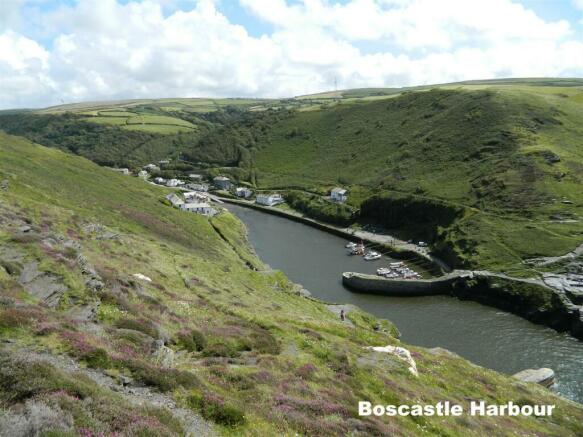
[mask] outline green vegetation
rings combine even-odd
[[[290,191],[285,197],[287,204],[296,210],[305,213],[307,216],[330,223],[344,226],[348,225],[352,222],[354,214],[354,209],[347,205],[333,202],[318,195],[296,191]]]
[[[510,435],[576,436],[582,434],[583,408],[538,386],[520,383],[506,376],[473,365],[460,358],[399,343],[392,325],[355,309],[348,314],[353,326],[343,322],[321,302],[296,295],[297,288],[281,272],[266,270],[248,247],[242,225],[226,211],[212,221],[165,206],[160,200],[169,191],[103,169],[85,159],[30,143],[25,139],[0,133],[0,205],[0,260],[0,426],[42,426],[42,431],[60,435],[184,435],[187,424],[176,410],[153,408],[149,396],[139,397],[145,389],[201,416],[196,420],[214,428],[219,435],[421,435],[480,436],[502,427]],[[495,403],[514,401],[557,405],[555,415],[540,421],[522,417],[440,418],[358,417],[357,402],[363,398],[375,403],[435,403],[444,399],[467,406],[469,398]],[[412,351],[420,376],[412,376],[404,362],[394,356],[372,353],[366,345],[403,345]],[[19,282],[20,272],[39,269],[35,277],[59,285],[51,307],[35,287]],[[143,386],[140,390],[128,389],[121,384]],[[150,281],[133,276],[139,273],[148,277]],[[23,223],[31,228],[22,232]]]
[[[550,80],[481,82],[420,89],[371,100],[352,100],[342,97],[334,105],[316,110],[289,112],[270,118],[267,128],[246,130],[251,154],[239,168],[246,172],[238,175],[262,188],[301,189],[312,192],[336,185],[350,189],[349,204],[357,208],[364,206],[362,220],[370,219],[372,197],[415,199],[419,206],[412,214],[422,213],[424,203],[430,211],[436,203],[456,212],[456,218],[445,225],[417,216],[402,216],[401,224],[388,223],[396,233],[404,238],[422,238],[431,242],[435,250],[453,265],[511,271],[525,275],[536,274],[523,265],[523,260],[542,255],[559,255],[573,249],[581,241],[583,206],[583,152],[580,146],[582,137],[583,95],[578,87],[582,81],[566,81]],[[235,123],[223,129],[220,144],[212,140],[211,134],[202,136],[195,150],[198,156],[205,156],[205,150],[220,151],[215,145],[229,143],[232,131],[239,129]],[[376,220],[386,223],[386,217],[376,214]]]

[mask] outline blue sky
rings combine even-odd
[[[379,86],[403,86],[500,77],[583,76],[583,0],[341,0],[0,0],[0,107],[37,107],[68,101],[177,96],[241,96],[274,97],[290,96],[332,89],[335,77],[340,88]]]

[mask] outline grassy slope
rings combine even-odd
[[[444,200],[449,203],[468,207],[465,218],[449,237],[455,240],[473,240],[468,245],[477,248],[458,255],[485,267],[501,269],[522,268],[520,260],[544,253],[560,254],[571,250],[581,240],[582,224],[549,224],[550,217],[557,214],[570,219],[583,215],[583,191],[582,187],[583,151],[581,144],[583,108],[583,93],[577,88],[562,87],[504,86],[471,85],[469,90],[459,87],[455,90],[435,90],[402,95],[393,99],[339,105],[326,110],[302,112],[278,122],[257,146],[255,161],[259,184],[266,187],[303,186],[307,188],[346,185],[352,188],[352,201],[355,205],[374,192],[399,192]],[[562,161],[551,165],[545,162],[544,153],[556,153]],[[573,201],[575,205],[561,204],[563,197]]]
[[[205,219],[169,208],[160,202],[165,191],[132,178],[120,176],[80,158],[32,144],[23,139],[0,134],[0,180],[8,180],[8,190],[0,192],[1,213],[0,244],[39,261],[41,269],[58,275],[69,288],[54,311],[40,304],[23,290],[5,268],[0,268],[0,337],[16,340],[16,347],[3,354],[0,372],[0,407],[7,413],[29,399],[71,416],[73,429],[87,429],[97,433],[116,432],[131,435],[181,435],[180,424],[162,409],[129,406],[115,393],[86,379],[54,369],[49,363],[21,366],[16,351],[20,348],[65,355],[116,377],[125,374],[172,395],[178,403],[202,413],[207,419],[231,426],[217,425],[219,433],[238,435],[292,435],[297,432],[315,435],[342,435],[357,429],[366,434],[416,435],[483,435],[503,428],[507,434],[581,435],[583,408],[560,399],[538,386],[520,384],[500,374],[470,365],[464,360],[410,346],[421,375],[413,378],[401,361],[389,358],[372,361],[364,346],[398,344],[388,323],[378,332],[371,328],[378,321],[363,312],[349,313],[355,328],[341,323],[323,304],[294,295],[292,285],[278,272],[253,271],[248,264],[263,268],[248,249],[240,222],[226,213],[211,225]],[[557,415],[545,420],[517,418],[409,419],[360,419],[354,415],[359,398],[381,403],[437,402],[444,399],[465,404],[468,398],[498,402],[557,403]],[[81,251],[105,281],[105,288],[97,294],[86,290],[76,257]],[[176,354],[170,368],[163,368],[148,351],[148,336],[165,338]],[[99,303],[96,324],[73,322],[70,316],[76,308]],[[122,236],[120,240],[99,240],[85,230],[88,223],[100,223]],[[19,237],[13,223],[18,219],[29,220],[37,237]],[[69,239],[80,244],[80,250],[65,249],[57,242]],[[140,272],[153,280],[137,285],[131,274]],[[131,327],[134,331],[120,330],[115,327]]]

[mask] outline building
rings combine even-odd
[[[337,202],[342,202],[340,203],[346,202],[347,198],[348,198],[347,194],[347,190],[342,188],[336,187],[331,190],[331,200]]]
[[[213,179],[214,186],[215,185],[218,189],[228,190],[230,189],[232,184],[231,183],[229,178],[222,176],[218,176]]]
[[[171,187],[176,187],[183,184],[182,181],[181,181],[177,179],[170,179],[166,182],[166,186]]]
[[[205,202],[209,201],[209,199],[208,195],[196,191],[192,191],[190,192],[185,192],[184,194],[184,198],[185,198],[187,202]]]
[[[169,200],[174,207],[182,207],[183,204],[184,206],[184,201],[176,194],[174,193],[172,193],[168,195],[167,194],[166,199]]]
[[[188,183],[185,187],[193,191],[203,192],[207,192],[209,187],[205,184],[201,184],[191,183],[189,185]]]
[[[198,174],[189,174],[189,179],[195,181],[202,181],[203,177],[202,175]]]
[[[258,194],[256,197],[256,203],[259,204],[263,205],[270,206],[276,205],[284,202],[284,200],[280,193],[271,193],[269,194]]]
[[[166,183],[166,179],[165,179],[161,177],[156,177],[154,180],[155,183],[158,184],[164,184]]]
[[[138,177],[145,179],[147,179],[149,177],[149,173],[147,171],[143,170],[142,170],[138,172]]]
[[[190,203],[184,203],[179,207],[184,211],[196,213],[202,215],[209,216],[213,216],[218,212],[207,203],[205,202],[192,202]]]
[[[170,160],[160,160],[159,163],[160,166],[162,166],[170,164]]]
[[[237,187],[235,191],[235,194],[239,197],[244,198],[246,199],[251,197],[253,193],[254,192],[250,189],[246,187]]]
[[[124,175],[130,175],[130,170],[127,168],[112,168],[112,170],[113,170],[120,173]]]

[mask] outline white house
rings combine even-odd
[[[180,206],[182,210],[199,214],[209,216],[213,216],[218,212],[207,203],[205,202],[193,202],[191,203],[185,203]]]
[[[202,181],[203,178],[202,175],[198,174],[189,174],[189,179],[195,181]]]
[[[170,164],[170,160],[160,160],[159,163],[160,166],[166,165]]]
[[[181,185],[181,181],[177,179],[170,179],[166,182],[166,186],[171,187],[175,187],[179,185]]]
[[[256,203],[259,204],[268,206],[272,206],[281,203],[285,202],[284,201],[283,197],[278,193],[272,193],[268,194],[258,194],[256,197]]]
[[[168,195],[167,194],[166,199],[170,201],[174,207],[182,207],[183,204],[184,206],[184,201],[176,194],[174,193],[172,193]]]
[[[340,203],[346,202],[347,198],[348,198],[347,194],[347,190],[342,188],[336,187],[331,190],[331,200],[337,202],[342,202]]]
[[[124,175],[128,175],[130,174],[130,170],[127,168],[111,168],[115,171],[120,173]]]
[[[165,179],[161,177],[156,177],[154,180],[155,183],[160,184],[164,184],[166,183],[166,179]]]
[[[222,176],[218,176],[213,179],[214,184],[217,188],[226,190],[230,189],[231,185],[230,179],[226,177]]]
[[[239,197],[245,198],[246,199],[250,197],[254,193],[249,188],[245,187],[237,187],[236,190],[236,195]]]
[[[184,194],[184,198],[185,198],[187,202],[206,202],[209,200],[208,195],[203,194],[200,192],[192,191],[190,192],[185,192]]]
[[[208,185],[204,184],[190,183],[192,184],[187,184],[186,187],[187,188],[194,191],[203,192],[207,192],[208,190]]]
[[[144,170],[140,170],[138,173],[138,177],[145,179],[147,179],[149,177],[149,173],[148,172]]]

